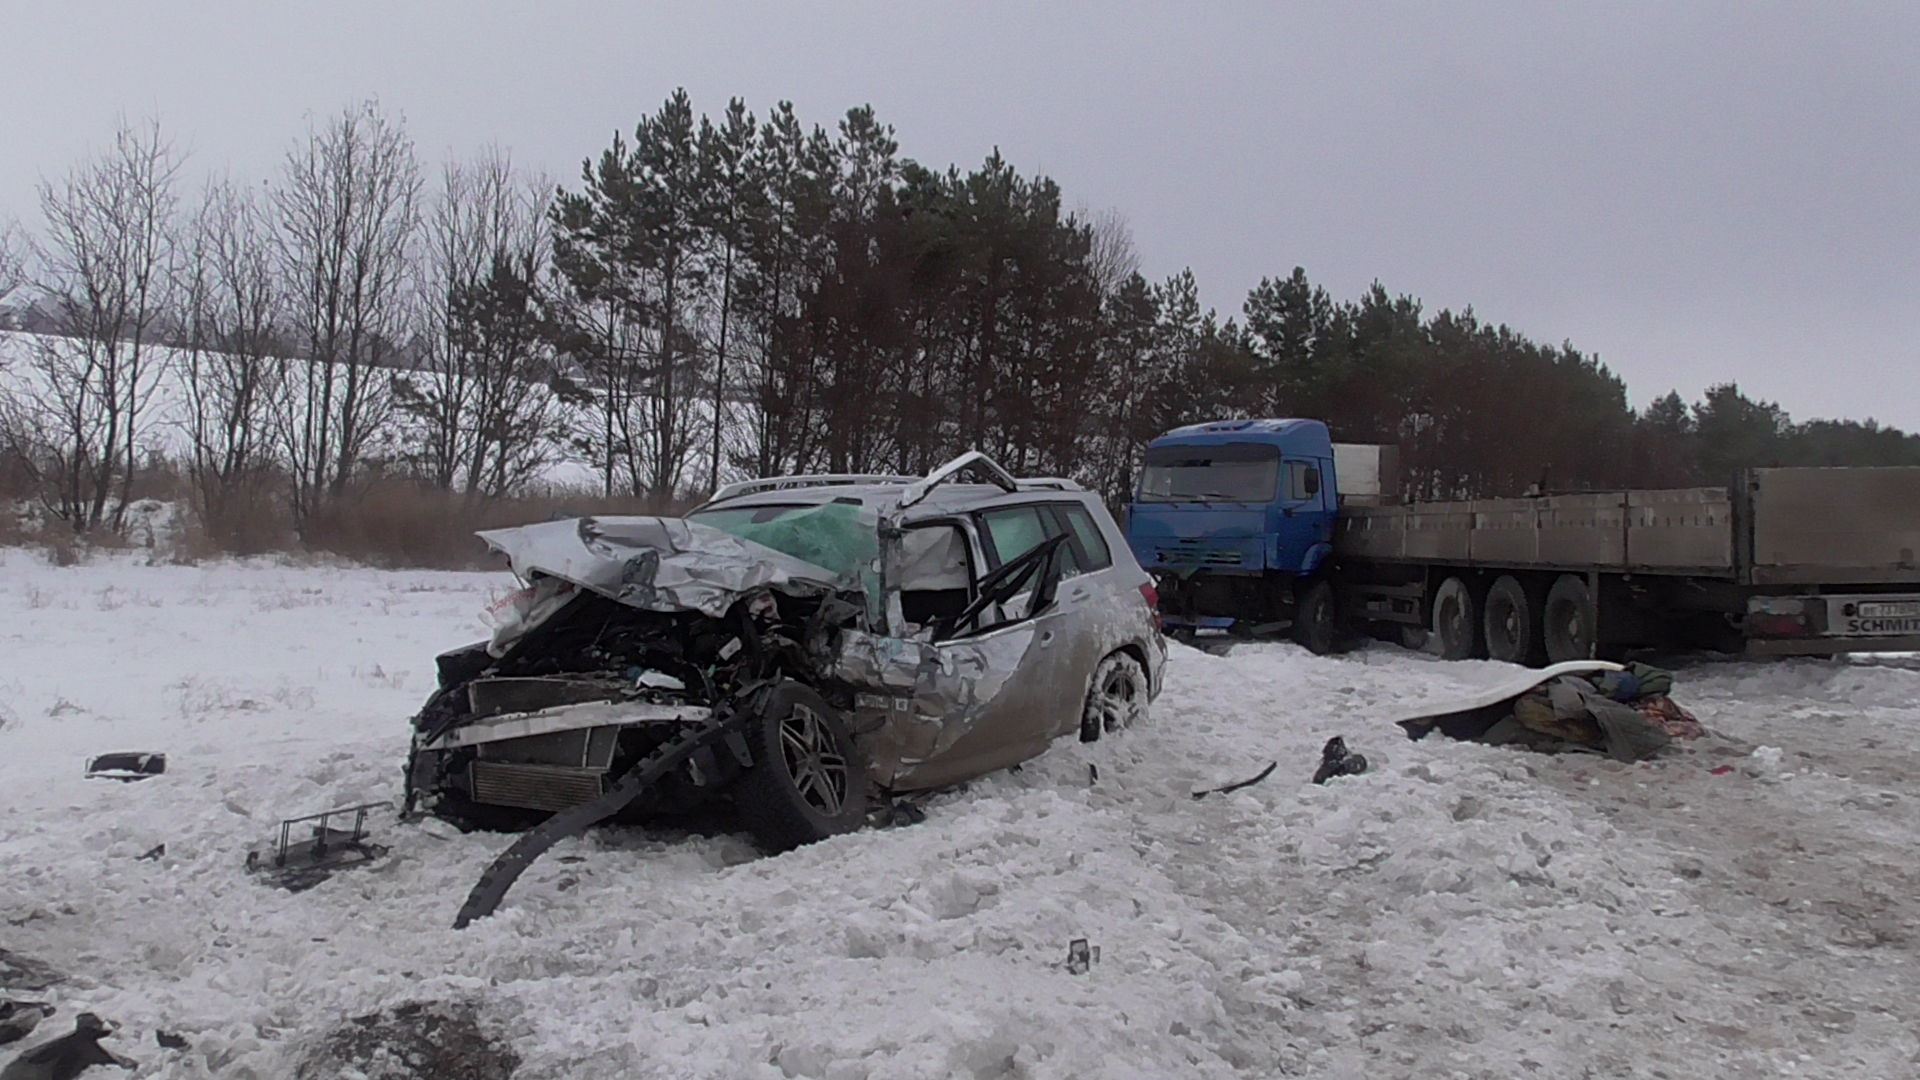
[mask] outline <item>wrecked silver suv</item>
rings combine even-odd
[[[1166,658],[1151,584],[1100,501],[1068,480],[1017,480],[985,456],[972,452],[923,477],[796,476],[731,485],[684,518],[591,517],[481,533],[527,586],[507,603],[493,639],[439,657],[440,687],[417,715],[407,772],[407,801],[460,821],[528,829],[480,880],[458,923],[490,913],[522,869],[556,840],[612,816],[644,818],[726,798],[760,846],[776,852],[856,828],[892,795],[947,786],[1030,759],[1068,732],[1089,741],[1145,718]]]

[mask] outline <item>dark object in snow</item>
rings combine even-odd
[[[1277,761],[1272,761],[1268,766],[1255,776],[1248,779],[1232,783],[1216,788],[1199,791],[1192,793],[1192,797],[1197,800],[1212,794],[1227,793],[1257,784],[1268,778],[1277,769]]]
[[[1312,779],[1313,784],[1324,784],[1329,780],[1338,776],[1362,774],[1367,771],[1368,765],[1365,756],[1349,751],[1341,737],[1335,736],[1324,745],[1320,763]]]
[[[291,892],[303,891],[325,880],[338,870],[366,864],[387,853],[387,847],[366,841],[366,817],[370,810],[389,806],[383,800],[282,820],[277,841],[270,850],[256,849],[248,852],[246,866],[249,871],[259,873]],[[293,826],[315,822],[309,840],[292,841]],[[349,830],[330,827],[330,819],[353,814],[353,828]]]
[[[1089,785],[1091,786],[1098,783],[1098,770],[1097,765],[1093,763],[1088,763],[1089,777]]]
[[[916,803],[903,799],[896,799],[889,803],[883,819],[885,825],[891,827],[901,827],[923,823],[927,817],[925,809]]]
[[[61,981],[64,976],[43,962],[0,947],[0,986],[9,989],[33,991],[44,990]]]
[[[523,1062],[503,1033],[488,1030],[474,1006],[463,1002],[413,1001],[342,1021],[315,1039],[311,1039],[289,1073],[278,1074],[296,1080],[334,1080],[345,1075],[383,1080],[510,1080]]]
[[[165,843],[161,843],[150,849],[141,855],[136,857],[137,861],[157,861],[165,856],[167,848]]]
[[[1086,938],[1070,940],[1066,967],[1068,972],[1075,975],[1086,974],[1093,963],[1098,961],[1098,947],[1090,947]]]
[[[45,1003],[5,999],[0,999],[0,1045],[10,1044],[24,1038],[32,1032],[42,1019],[53,1014],[54,1006]]]
[[[88,760],[85,778],[102,778],[130,782],[164,774],[166,770],[166,754],[158,752],[115,752],[96,756]]]
[[[190,1048],[190,1042],[182,1035],[164,1030],[156,1030],[155,1035],[156,1041],[161,1048],[181,1050]]]
[[[136,1068],[136,1063],[121,1057],[101,1046],[98,1041],[112,1033],[112,1028],[93,1013],[81,1013],[76,1020],[74,1031],[27,1050],[0,1072],[0,1080],[72,1080],[94,1065],[109,1065],[128,1070]]]

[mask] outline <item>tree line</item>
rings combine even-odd
[[[398,116],[370,102],[312,121],[269,178],[216,180],[189,192],[181,152],[157,123],[122,123],[109,147],[39,187],[39,227],[0,229],[0,300],[22,330],[0,373],[0,452],[52,513],[80,532],[117,527],[136,479],[166,444],[210,529],[271,502],[299,533],[368,483],[398,479],[479,502],[527,493],[568,462],[605,498],[625,495],[663,508],[738,476],[825,471],[918,473],[965,449],[981,448],[1021,473],[1073,476],[1122,503],[1147,440],[1195,420],[1264,415],[1321,417],[1341,440],[1400,444],[1410,498],[1722,482],[1737,467],[1760,464],[1920,464],[1920,438],[1866,421],[1793,422],[1777,404],[1750,399],[1728,382],[1690,405],[1671,392],[1636,413],[1619,376],[1571,343],[1544,345],[1468,310],[1432,312],[1377,283],[1355,300],[1334,299],[1300,268],[1258,283],[1235,318],[1205,308],[1191,271],[1148,281],[1120,217],[1070,210],[1058,185],[989,154],[977,167],[936,169],[901,157],[894,130],[861,106],[829,128],[805,123],[785,101],[758,116],[737,98],[712,118],[679,91],[560,183],[525,171],[497,148],[429,170]]]

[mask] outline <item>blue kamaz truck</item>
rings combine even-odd
[[[1393,448],[1335,444],[1325,424],[1312,419],[1235,419],[1177,427],[1149,443],[1127,518],[1127,536],[1137,560],[1156,578],[1163,624],[1177,636],[1213,630],[1256,635],[1285,629],[1315,652],[1331,652],[1361,633],[1431,644],[1442,656],[1536,663],[1616,655],[1636,647],[1701,648],[1758,655],[1807,655],[1920,649],[1920,468],[1781,468],[1745,470],[1726,487],[1618,490],[1400,505]]]

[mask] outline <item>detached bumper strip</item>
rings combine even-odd
[[[457,914],[454,929],[466,928],[473,920],[491,915],[526,868],[559,841],[576,834],[620,811],[649,787],[687,761],[697,751],[719,743],[728,732],[744,722],[744,716],[737,716],[693,730],[663,744],[628,770],[603,796],[560,812],[519,836],[483,873]]]

